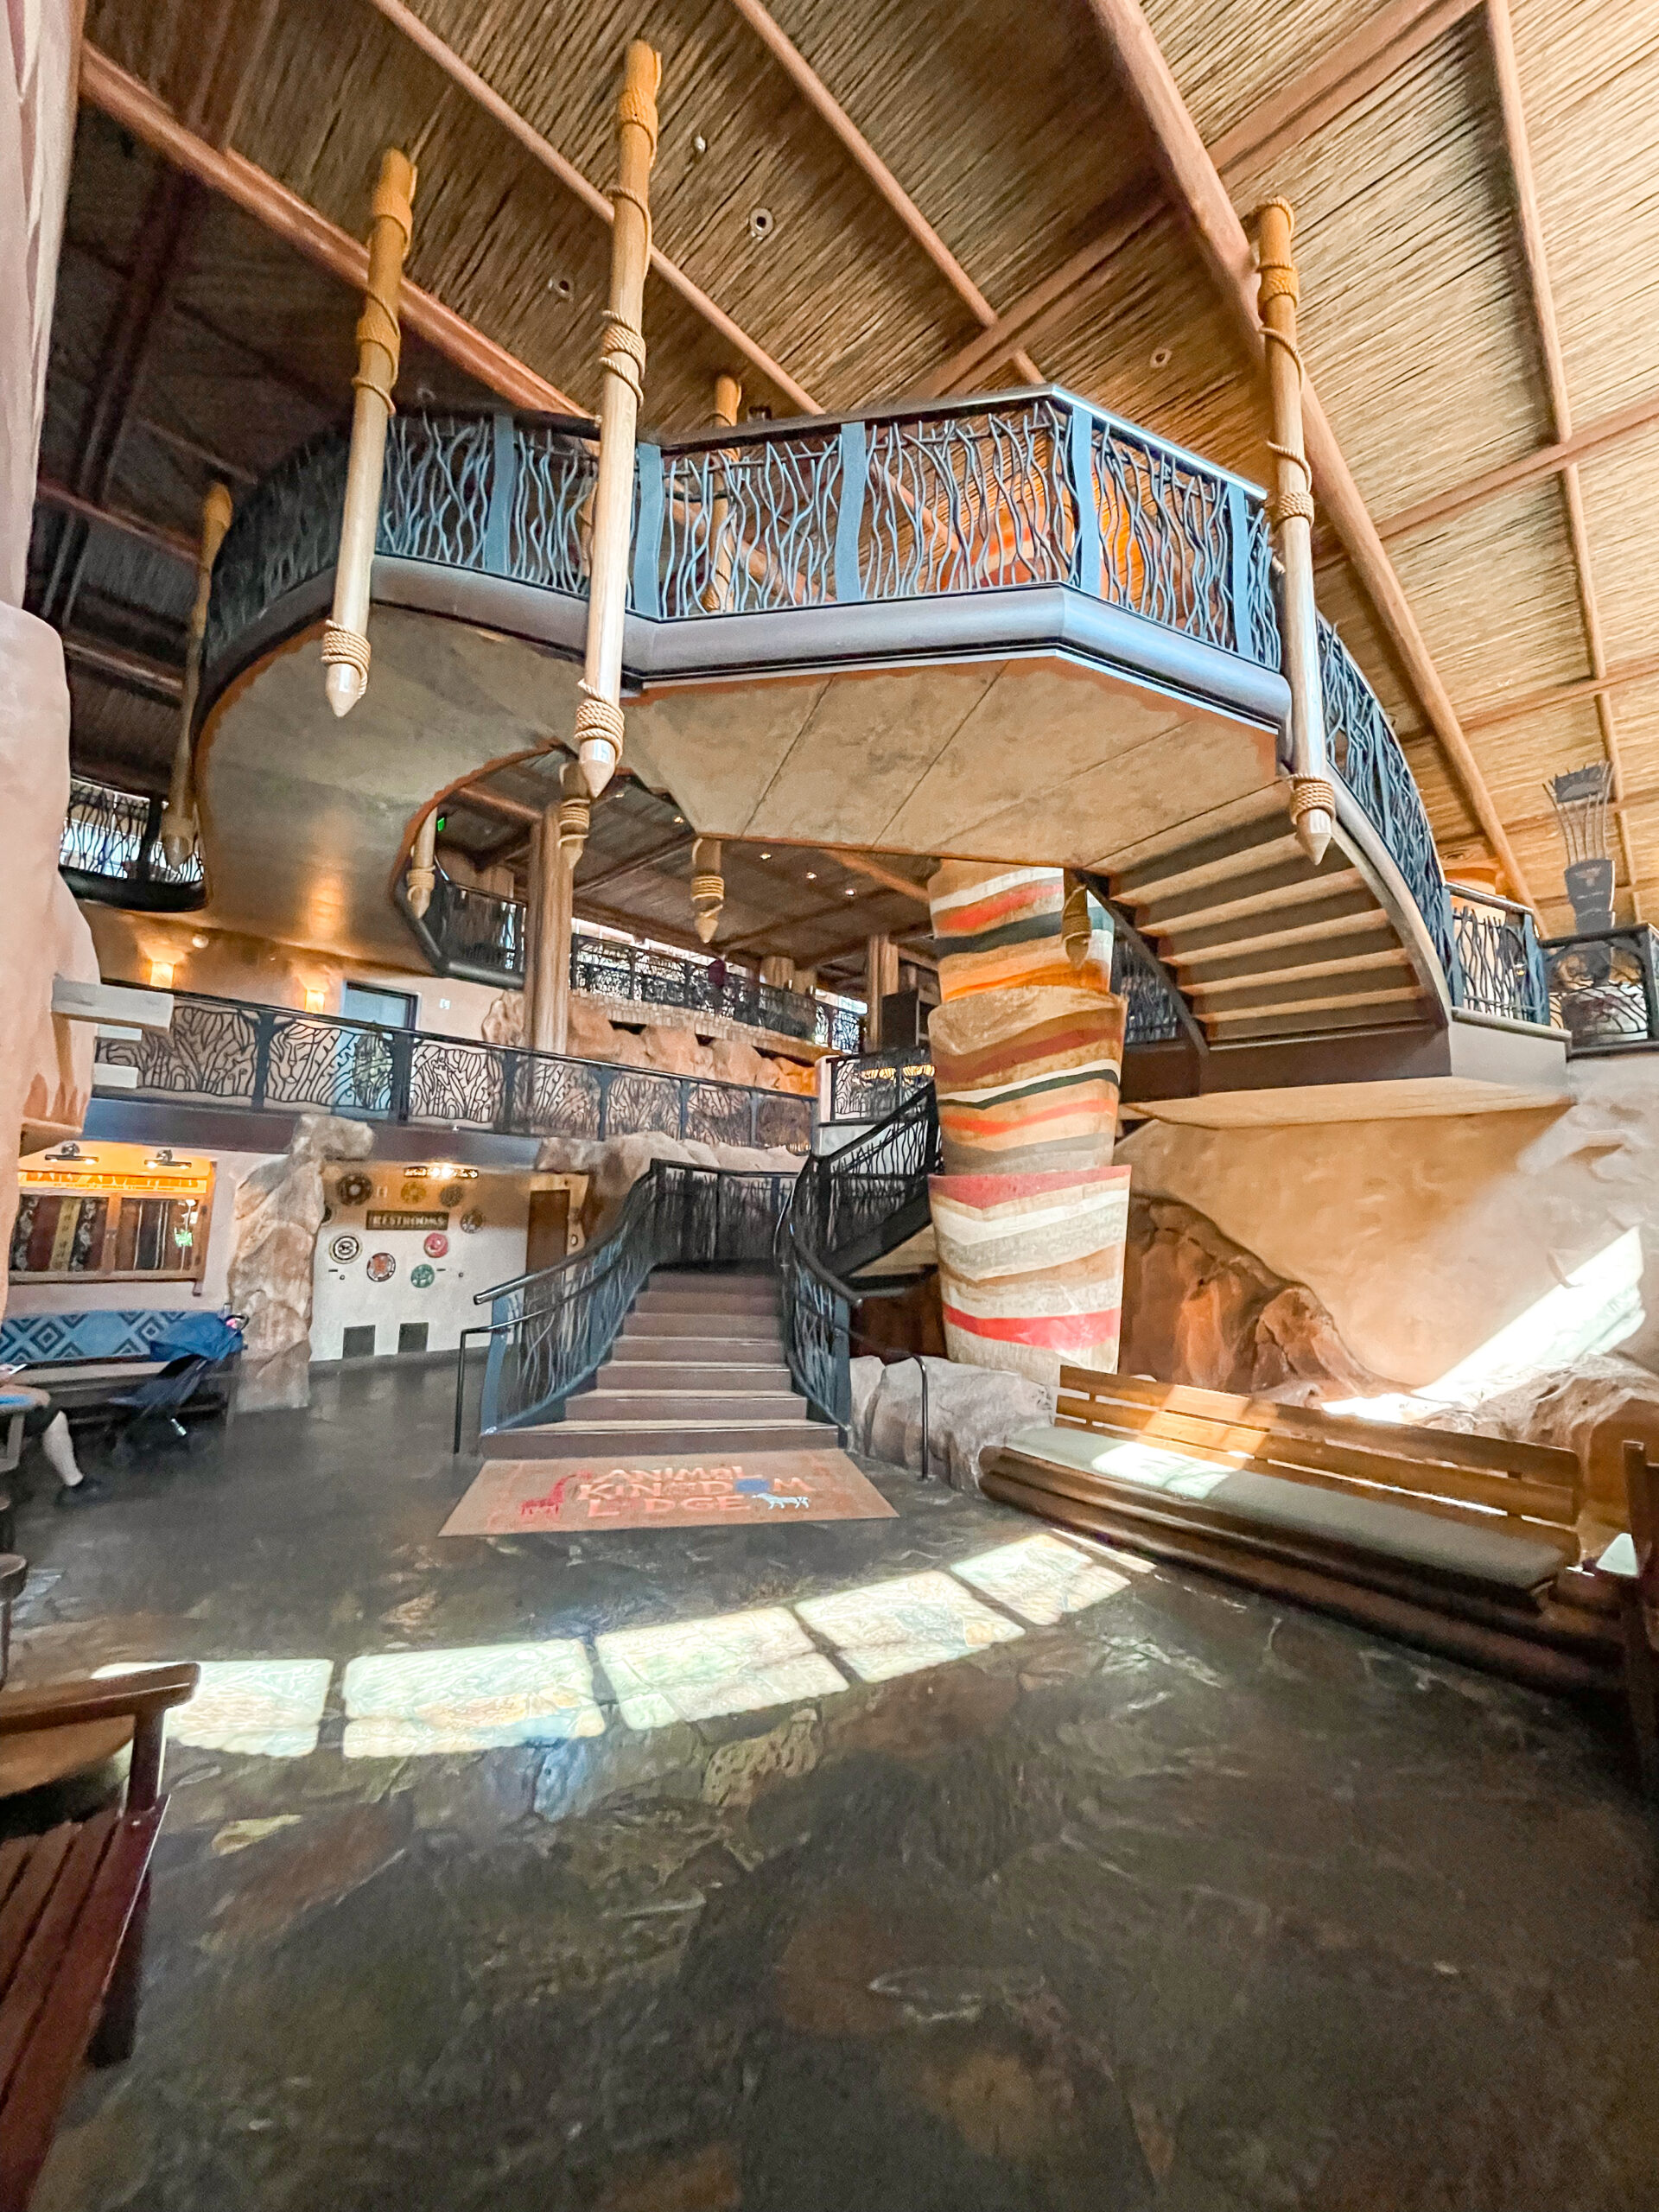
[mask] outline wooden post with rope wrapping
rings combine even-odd
[[[729,605],[733,569],[732,531],[728,486],[728,468],[734,454],[721,456],[717,493],[711,504],[709,537],[710,582],[705,588],[700,601],[706,612],[724,612]],[[736,423],[742,397],[741,382],[727,372],[716,377],[713,419],[716,427],[733,427]]]
[[[438,810],[435,805],[422,818],[413,841],[406,878],[406,895],[410,911],[418,918],[427,913],[435,886],[435,838]]]
[[[1258,310],[1264,335],[1273,426],[1269,446],[1275,461],[1275,482],[1268,509],[1284,572],[1284,668],[1292,696],[1290,815],[1295,836],[1315,866],[1325,852],[1336,818],[1336,799],[1329,772],[1319,671],[1312,548],[1312,472],[1305,453],[1301,401],[1303,369],[1297,342],[1298,274],[1291,254],[1294,214],[1287,201],[1274,199],[1257,211]]]
[[[193,725],[198,696],[214,563],[232,518],[231,493],[222,482],[213,482],[203,500],[198,555],[196,594],[189,619],[180,724],[162,823],[162,848],[168,865],[179,868],[188,858],[197,836],[193,775]]]
[[[528,1041],[534,1051],[563,1055],[568,1049],[573,901],[573,869],[562,834],[562,802],[546,807],[532,849],[534,926],[529,976]]]
[[[356,328],[358,363],[346,493],[337,558],[332,617],[325,625],[322,648],[326,695],[335,715],[344,716],[366,690],[371,652],[366,630],[388,423],[400,358],[399,295],[403,269],[410,242],[416,169],[399,149],[385,152],[374,194],[364,308]]]
[[[642,321],[644,285],[652,247],[648,188],[658,140],[657,92],[661,74],[660,56],[641,41],[629,43],[617,114],[619,179],[614,193],[610,292],[601,350],[600,452],[595,490],[585,665],[574,728],[577,753],[589,794],[595,797],[606,787],[621,755],[624,731],[620,683],[633,488],[636,434],[645,358]]]
[[[591,817],[591,801],[579,763],[567,760],[561,771],[561,798],[557,817],[557,840],[565,865],[572,876],[583,852],[589,830]]]
[[[705,945],[712,942],[718,927],[725,897],[721,840],[699,836],[692,848],[690,895],[695,930],[699,939]]]

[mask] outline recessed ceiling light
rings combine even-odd
[[[817,880],[817,871],[806,871],[806,880],[810,881],[815,881]]]
[[[1155,371],[1167,366],[1172,357],[1170,346],[1161,346],[1154,351],[1151,356],[1151,365]]]
[[[762,850],[760,855],[760,858],[763,861],[769,861],[772,855],[769,850]]]
[[[683,826],[684,817],[677,813],[673,818],[673,822],[676,826]]]
[[[850,899],[857,895],[855,887],[848,887],[845,890],[843,895]]]

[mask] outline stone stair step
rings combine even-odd
[[[804,1402],[791,1390],[759,1391],[669,1389],[644,1391],[614,1390],[603,1386],[570,1399],[571,1417],[587,1425],[608,1425],[630,1429],[666,1421],[723,1424],[804,1418]]]
[[[783,1359],[781,1332],[775,1329],[761,1333],[691,1332],[683,1331],[637,1330],[626,1325],[615,1341],[613,1359],[628,1362],[756,1364],[772,1366]]]
[[[708,1390],[789,1393],[793,1388],[787,1363],[780,1357],[772,1361],[747,1359],[741,1362],[636,1360],[625,1358],[609,1360],[599,1370],[593,1387],[602,1389],[703,1391]]]
[[[830,1424],[802,1419],[727,1424],[668,1421],[619,1426],[566,1421],[537,1427],[494,1431],[480,1438],[482,1456],[500,1459],[566,1459],[610,1458],[619,1462],[670,1457],[706,1461],[714,1454],[727,1459],[738,1453],[831,1448],[837,1432]]]
[[[695,1338],[731,1340],[777,1340],[779,1330],[775,1315],[752,1310],[726,1312],[719,1309],[652,1310],[641,1312],[636,1307],[625,1322],[621,1335],[629,1338]]]

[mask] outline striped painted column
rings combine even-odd
[[[1069,899],[1062,870],[946,861],[929,884],[943,999],[929,1021],[945,1168],[931,1190],[948,1350],[953,1358],[1054,1382],[1062,1363],[1116,1369],[1130,1172],[1112,1163],[1126,1015],[1125,1002],[1110,993],[1110,917],[1077,888]]]

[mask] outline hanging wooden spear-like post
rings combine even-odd
[[[386,433],[400,358],[398,310],[402,271],[410,242],[416,170],[400,149],[385,152],[374,194],[364,308],[356,328],[358,362],[347,477],[337,560],[332,619],[325,624],[322,648],[326,695],[335,715],[344,716],[366,689],[371,652],[366,630],[380,504]]]
[[[231,493],[222,482],[214,481],[203,500],[198,555],[196,594],[189,619],[180,725],[162,822],[162,848],[167,862],[176,868],[188,859],[197,836],[193,779],[193,726],[198,695],[214,563],[232,517]]]
[[[713,942],[724,905],[725,887],[721,867],[721,840],[701,836],[695,841],[692,851],[690,893],[694,925],[699,940],[705,944]]]
[[[419,918],[428,912],[435,886],[435,841],[438,811],[435,806],[429,810],[418,825],[411,849],[406,879],[406,898],[410,912]]]
[[[1257,211],[1258,309],[1263,332],[1273,422],[1269,447],[1275,459],[1275,486],[1268,505],[1284,574],[1282,659],[1292,696],[1290,817],[1297,840],[1315,866],[1325,852],[1336,820],[1336,794],[1330,780],[1319,660],[1312,548],[1312,474],[1304,447],[1301,400],[1303,370],[1297,342],[1298,274],[1292,257],[1293,212],[1286,200],[1274,199]]]
[[[620,679],[632,505],[636,434],[645,359],[642,320],[644,285],[652,244],[648,185],[658,141],[657,92],[661,73],[660,56],[641,41],[628,45],[617,116],[620,178],[613,196],[611,283],[601,353],[600,450],[595,492],[585,665],[574,734],[588,791],[595,798],[607,784],[620,756],[624,734]]]
[[[716,465],[717,482],[710,509],[710,580],[701,598],[706,612],[722,612],[729,604],[733,569],[728,470],[734,454],[721,454]],[[722,372],[715,380],[714,421],[716,427],[734,427],[741,401],[741,385],[734,376]]]

